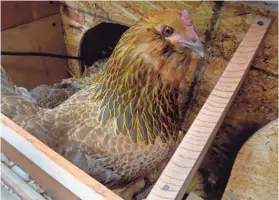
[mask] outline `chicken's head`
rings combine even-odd
[[[189,14],[187,10],[182,11],[172,9],[174,10],[169,10],[159,11],[153,12],[146,16],[142,18],[141,24],[153,27],[156,32],[162,36],[163,41],[171,44],[175,50],[181,52],[184,48],[189,49],[195,52],[202,57],[204,57],[204,48],[193,25]]]
[[[142,18],[139,22],[132,26],[124,33],[116,47],[109,61],[110,68],[109,72],[114,75],[114,79],[124,79],[126,85],[132,84],[132,85],[140,83],[142,85],[155,83],[157,80],[165,85],[177,88],[186,75],[188,66],[198,59],[198,55],[204,57],[204,48],[192,23],[189,14],[186,10],[165,10],[163,11],[154,11],[142,17]]]

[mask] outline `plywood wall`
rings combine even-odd
[[[66,55],[66,53],[59,7],[58,3],[48,2],[1,2],[1,31],[1,51],[24,52],[42,52]],[[29,89],[42,84],[51,84],[56,82],[60,82],[63,78],[69,77],[67,60],[47,57],[21,56],[5,56],[1,55],[1,64],[7,72],[13,83],[19,86],[23,86]]]
[[[221,191],[224,184],[229,175],[233,161],[238,150],[243,143],[251,134],[264,125],[278,116],[278,101],[277,97],[278,85],[278,14],[275,9],[272,9],[255,4],[236,2],[125,2],[65,2],[61,4],[61,12],[65,36],[65,41],[68,54],[73,55],[77,55],[81,37],[88,29],[104,21],[111,21],[122,24],[131,25],[140,19],[141,16],[150,11],[170,8],[187,9],[190,13],[197,30],[206,47],[206,55],[204,60],[200,60],[197,65],[189,69],[188,74],[182,86],[181,95],[182,102],[181,114],[185,117],[184,126],[186,131],[193,121],[239,44],[256,15],[262,15],[272,17],[273,21],[264,42],[253,63],[245,82],[232,106],[203,163],[202,168],[217,177],[218,182],[216,187]],[[78,62],[70,61],[69,66],[73,71],[79,68]]]

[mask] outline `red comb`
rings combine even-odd
[[[182,20],[188,28],[187,29],[187,36],[192,39],[194,39],[198,37],[198,36],[195,30],[193,24],[192,26],[192,22],[189,14],[187,10],[184,9],[182,13],[181,20],[182,18]]]
[[[192,25],[191,19],[189,14],[187,10],[184,9],[182,13],[181,19],[182,19],[185,24],[185,25],[190,26]]]

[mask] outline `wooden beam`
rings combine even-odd
[[[1,138],[19,152],[25,156],[29,160],[36,165],[42,170],[66,188],[80,199],[108,200],[123,200],[110,190],[77,167],[45,145],[22,128],[1,113]],[[29,175],[33,178],[32,174]]]
[[[266,33],[271,21],[271,19],[260,16],[257,16],[255,22],[251,25],[249,29],[217,83],[185,136],[155,185],[146,200],[180,200],[184,195],[193,177],[198,169],[220,126],[235,96],[240,88],[251,63]]]
[[[36,181],[40,186],[42,188],[50,194],[56,199],[64,199],[64,198],[68,200],[77,200],[81,199],[79,198],[51,176],[48,174],[38,166],[31,161],[25,156],[16,149],[2,138],[1,139],[1,152],[11,160],[18,166],[28,174],[29,174],[32,179]]]
[[[29,185],[25,182],[19,177],[18,177],[16,173],[11,170],[5,165],[2,162],[1,165],[1,181],[2,181],[10,188],[22,199],[26,200],[30,199],[43,200],[47,200],[44,198]]]
[[[13,200],[17,200],[19,199],[17,195],[12,193],[7,190],[9,189],[4,188],[4,187],[1,183],[1,199]]]

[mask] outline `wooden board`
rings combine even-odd
[[[18,197],[15,195],[9,192],[8,190],[4,189],[4,188],[1,184],[1,199],[14,200],[18,200]]]
[[[193,177],[198,169],[220,126],[235,96],[240,88],[251,63],[262,41],[271,21],[271,19],[258,16],[249,29],[217,83],[193,123],[166,167],[147,198],[149,200],[170,200],[172,199],[181,200]]]
[[[61,156],[17,125],[1,113],[1,137],[4,141],[18,152],[22,154],[35,165],[45,173],[41,173],[36,174],[31,172],[30,176],[39,184],[43,183],[42,188],[47,182],[42,175],[46,174],[59,183],[58,188],[53,186],[48,185],[47,189],[52,190],[52,195],[56,195],[57,199],[78,199],[111,200],[121,200],[121,198],[74,165]],[[68,190],[67,196],[63,196],[64,189],[63,191],[58,190],[61,186],[61,185]],[[5,145],[4,153],[9,157],[9,154],[6,153],[9,146]],[[12,161],[13,161],[18,157],[11,157]],[[24,171],[26,169],[17,163]]]
[[[3,182],[10,188],[21,198],[25,200],[31,199],[32,200],[47,200],[44,198],[29,185],[25,182],[19,177],[18,177],[16,173],[11,170],[5,165],[2,162],[1,165],[1,181]],[[10,199],[5,199],[8,200]]]
[[[36,181],[42,188],[50,194],[57,199],[61,199],[65,198],[68,200],[79,200],[79,198],[60,183],[51,176],[49,175],[37,165],[31,161],[19,151],[11,145],[5,140],[1,137],[1,152],[2,152],[11,160],[32,177],[32,179]]]
[[[64,41],[60,14],[56,14],[29,23],[5,30],[1,32],[1,42],[2,40],[1,49],[3,51],[33,52],[45,52],[66,55],[66,53]],[[1,64],[15,85],[25,87],[29,89],[42,84],[51,84],[56,82],[60,82],[63,78],[69,77],[67,61],[67,59],[52,58],[48,57],[24,56],[1,56]]]
[[[187,196],[186,200],[203,200],[203,199],[194,193],[190,193],[188,197]]]
[[[58,3],[55,3],[52,1],[1,1],[1,28],[2,32],[4,30],[15,26],[24,24],[35,20],[55,14],[59,14],[59,7]]]
[[[249,200],[247,199],[256,200],[278,200],[278,131],[278,119],[275,119],[259,130],[252,135],[246,142],[239,151],[232,169],[230,177],[223,195],[222,200]]]

